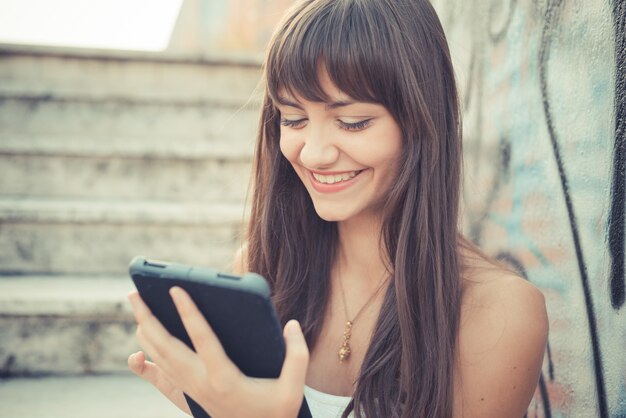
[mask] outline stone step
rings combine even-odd
[[[15,376],[125,372],[127,355],[139,349],[134,336],[135,326],[126,298],[127,293],[133,289],[132,281],[125,275],[104,277],[74,276],[48,276],[0,276],[0,363],[2,376]]]
[[[208,159],[223,160],[250,160],[254,152],[254,140],[238,139],[226,137],[221,141],[217,138],[212,140],[198,136],[174,137],[161,136],[153,137],[106,136],[68,135],[29,135],[5,132],[0,143],[0,155],[11,155],[109,158],[162,159],[204,160]]]
[[[254,143],[259,116],[259,106],[226,108],[204,103],[186,102],[182,103],[170,102],[165,103],[114,101],[96,101],[88,99],[56,98],[41,96],[20,96],[12,97],[0,95],[0,137],[28,137],[73,138],[82,137],[85,141],[89,138],[100,139],[106,144],[109,139],[134,138],[142,148],[148,150],[153,142],[158,144],[173,143],[180,144],[180,149],[190,143],[192,148],[197,143],[214,143],[231,144],[237,149]]]
[[[260,60],[247,58],[182,56],[156,52],[100,51],[69,48],[59,48],[0,45],[0,95],[35,95],[87,97],[91,100],[149,100],[155,102],[204,101],[238,107],[249,101],[256,90],[261,76]]]
[[[54,274],[125,274],[128,263],[133,257],[140,254],[155,258],[213,266],[217,268],[229,267],[233,256],[242,241],[241,235],[244,218],[244,205],[231,203],[208,203],[141,201],[81,200],[22,198],[6,196],[0,199],[0,274],[18,273],[23,274],[39,273]]]
[[[149,384],[137,377],[127,374],[114,374],[97,376],[22,378],[0,380],[0,397],[2,404],[0,411],[0,418],[173,418],[189,418]]]
[[[199,139],[184,141],[155,141],[153,146],[149,148],[146,139],[124,138],[98,138],[6,135],[0,143],[0,164],[2,171],[0,178],[0,195],[54,196],[59,197],[104,199],[134,199],[187,201],[240,202],[244,200],[250,180],[252,145],[203,142]]]

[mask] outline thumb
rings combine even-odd
[[[145,354],[140,351],[132,354],[128,357],[128,366],[131,371],[138,376],[143,377],[146,361]]]
[[[286,357],[281,371],[280,380],[291,389],[296,388],[304,388],[304,386],[309,359],[309,351],[305,339],[298,321],[294,320],[290,320],[285,326],[284,331],[284,335],[286,343]]]

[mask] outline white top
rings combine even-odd
[[[318,391],[305,385],[304,389],[304,393],[312,418],[340,418],[343,412],[351,400],[351,397],[333,395]],[[354,413],[350,413],[349,417],[354,417]]]

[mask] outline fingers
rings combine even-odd
[[[155,345],[160,344],[167,344],[168,334],[167,332],[145,304],[138,293],[135,291],[128,294],[128,298],[132,308],[133,314],[138,325],[136,335],[141,348],[150,355],[153,359],[159,357],[159,351]]]
[[[137,291],[129,293],[128,297],[137,323],[143,332],[148,335],[150,340],[156,348],[158,346],[167,346],[172,343],[171,340],[175,340],[152,313],[148,307],[143,301]]]
[[[168,332],[145,304],[137,292],[131,292],[128,297],[138,324],[137,331],[137,338],[141,347],[154,361],[158,363],[163,371],[171,376],[175,376],[183,374],[195,375],[200,373],[201,369],[200,364],[200,359],[183,342],[172,336]]]
[[[290,320],[286,325],[284,329],[284,335],[286,342],[286,357],[281,372],[280,381],[290,389],[304,387],[305,378],[309,360],[309,351],[305,339],[298,321],[294,320]]]
[[[148,343],[146,348],[153,348],[156,353],[148,352],[152,358],[154,354],[163,355],[162,351],[170,346],[179,349],[186,346],[178,339],[170,335],[158,319],[155,317],[136,291],[129,293],[128,298],[131,304],[134,315],[140,329],[140,333],[144,336]]]
[[[182,321],[196,351],[203,361],[209,370],[214,370],[229,373],[236,373],[238,370],[226,354],[221,343],[210,326],[189,295],[182,289],[178,287],[174,287],[169,291]]]
[[[141,323],[145,320],[153,316],[151,311],[145,304],[137,291],[132,291],[128,293],[128,298],[131,304],[132,309],[136,322]]]
[[[174,384],[156,364],[146,360],[143,352],[140,351],[129,356],[128,361],[128,365],[131,371],[154,386],[164,395],[179,408],[185,412],[191,415],[190,409],[182,391]]]

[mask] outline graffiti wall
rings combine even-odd
[[[467,234],[490,254],[508,263],[545,292],[550,320],[550,334],[540,384],[526,416],[531,417],[626,417],[626,314],[624,306],[624,219],[626,107],[626,0],[434,0],[447,32],[464,100],[465,160],[464,224]]]

